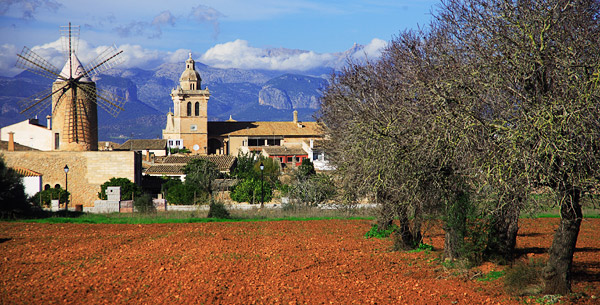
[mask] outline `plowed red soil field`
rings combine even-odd
[[[65,303],[88,304],[243,304],[264,303],[269,304],[324,303],[347,304],[516,304],[535,301],[530,298],[519,299],[504,292],[502,280],[478,281],[476,275],[506,267],[487,264],[459,275],[456,270],[443,268],[439,261],[444,234],[437,227],[425,232],[425,242],[436,247],[434,252],[404,253],[390,251],[391,240],[365,239],[371,220],[321,220],[317,221],[285,221],[238,223],[172,224],[137,225],[0,223],[0,304],[46,304]],[[599,304],[600,290],[600,219],[584,219],[575,256],[573,290],[584,298],[564,297],[562,303]],[[523,259],[534,257],[544,259],[559,219],[524,219],[521,223],[518,247]]]

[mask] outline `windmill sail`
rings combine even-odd
[[[61,71],[26,46],[18,56],[17,66],[55,81],[52,87],[20,101],[21,113],[29,115],[37,114],[52,105],[53,124],[52,129],[56,137],[54,150],[97,150],[98,133],[97,110],[98,105],[115,118],[122,109],[126,100],[107,91],[97,89],[92,77],[122,63],[123,59],[119,56],[122,52],[112,46],[101,52],[89,65],[87,70],[80,62],[76,54],[79,38],[79,26],[69,26],[61,27],[61,39],[66,57],[66,62]]]

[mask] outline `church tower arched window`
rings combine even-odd
[[[192,114],[192,107],[191,109],[192,105],[191,102],[188,102],[187,105],[187,116],[191,116]]]
[[[196,102],[195,105],[195,116],[199,116],[199,107],[200,109],[199,105],[200,106],[199,102]]]

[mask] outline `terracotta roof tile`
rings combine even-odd
[[[208,122],[208,132],[209,136],[270,136],[274,135],[293,136],[322,136],[323,133],[321,128],[317,122],[305,122],[295,123],[291,122]]]
[[[148,174],[174,174],[183,175],[183,167],[190,161],[194,159],[202,159],[207,160],[216,164],[220,172],[229,172],[233,167],[236,160],[236,156],[222,155],[171,155],[162,159],[162,163],[156,163],[148,168],[145,173]]]
[[[20,175],[24,177],[36,177],[42,176],[42,174],[25,168],[19,167],[14,167],[13,169]]]
[[[157,150],[166,149],[167,145],[167,140],[163,139],[131,139],[122,144],[115,149],[118,150],[139,151],[140,150]]]
[[[183,169],[184,165],[179,165],[159,164],[155,164],[148,168],[145,172],[147,174],[163,174],[167,175],[168,174],[183,175]]]
[[[300,147],[296,147],[274,146],[265,146],[263,147],[262,147],[266,154],[270,156],[287,156],[300,155],[304,155],[309,154],[301,148]]]

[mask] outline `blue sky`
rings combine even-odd
[[[377,51],[394,35],[407,28],[427,25],[431,17],[430,13],[440,1],[402,0],[357,0],[343,1],[289,0],[285,1],[267,0],[152,1],[124,0],[80,1],[66,0],[0,0],[0,75],[10,76],[19,72],[14,66],[16,55],[25,45],[57,65],[61,65],[59,27],[70,22],[75,25],[80,25],[80,43],[78,55],[84,63],[105,47],[114,44],[124,51],[125,63],[127,67],[151,68],[164,62],[183,61],[191,50],[195,59],[210,65],[227,68],[308,69],[313,65],[331,60],[339,53],[350,49],[354,43],[368,46],[371,58],[378,55]],[[310,51],[290,56],[265,51],[279,48]]]

